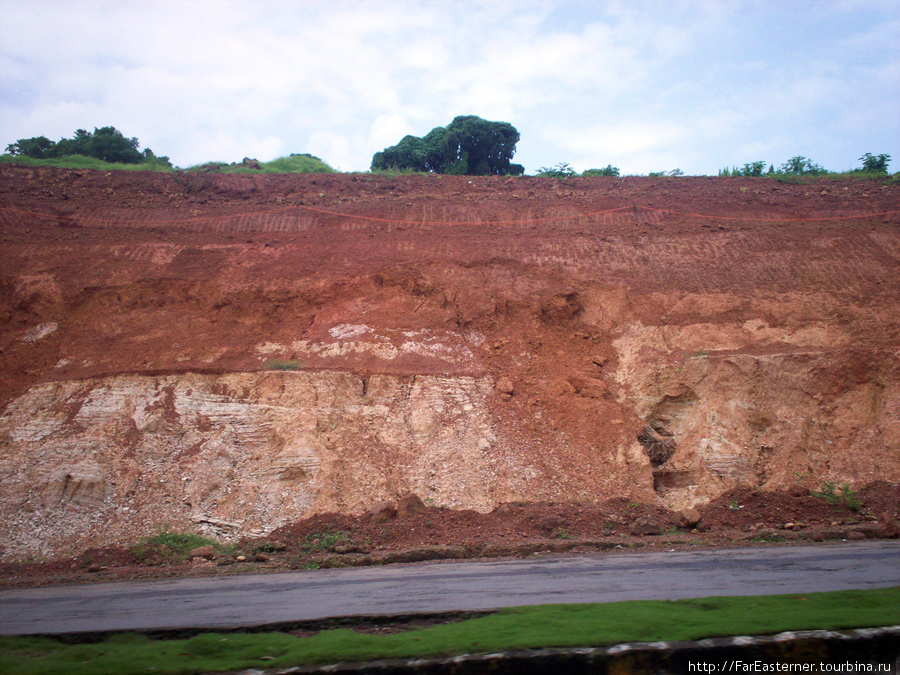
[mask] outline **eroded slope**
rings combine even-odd
[[[4,556],[15,557],[132,539],[164,525],[234,536],[265,531],[317,511],[359,512],[412,490],[435,504],[486,511],[503,502],[538,500],[602,501],[615,496],[676,507],[705,502],[736,485],[786,488],[796,481],[900,482],[900,213],[900,187],[872,181],[787,185],[764,179],[481,179],[448,177],[128,175],[4,167],[0,176],[2,359],[3,412],[0,416],[0,518],[10,534]]]

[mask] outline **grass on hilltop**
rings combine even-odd
[[[192,172],[266,174],[281,173],[335,173],[334,169],[320,159],[310,155],[304,154],[278,158],[270,162],[259,162],[260,168],[254,169],[242,164],[230,164],[219,162],[210,162],[190,167],[184,170]],[[22,155],[0,155],[0,163],[15,164],[32,167],[47,166],[72,169],[118,170],[171,172],[181,170],[174,168],[163,162],[147,162],[138,164],[113,163],[80,155],[71,155],[59,158],[37,159]]]
[[[305,173],[335,173],[334,169],[319,158],[309,154],[293,154],[286,157],[281,157],[268,162],[259,162],[259,169],[251,168],[241,163],[229,164],[221,162],[210,162],[190,167],[185,171],[194,172],[264,174]]]
[[[188,674],[354,661],[362,662],[390,658],[418,658],[550,647],[602,646],[625,642],[696,640],[704,637],[776,633],[789,630],[836,629],[893,625],[900,623],[900,588],[772,596],[720,597],[674,601],[636,601],[599,604],[533,606],[507,609],[477,618],[387,635],[358,633],[346,628],[324,630],[310,637],[298,637],[282,632],[235,632],[203,633],[187,639],[155,639],[136,633],[116,634],[100,642],[71,644],[45,637],[0,637],[0,672],[27,675],[58,673],[81,675],[156,673]]]
[[[81,155],[69,155],[64,157],[54,158],[38,159],[22,155],[11,155],[5,154],[0,156],[0,164],[17,164],[30,167],[47,166],[72,169],[89,169],[110,171],[115,170],[170,172],[177,170],[162,161],[153,161],[135,164],[106,162],[102,160]]]

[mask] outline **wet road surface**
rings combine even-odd
[[[795,593],[900,586],[900,542],[885,541],[797,547],[774,547],[676,552],[597,554],[483,562],[453,562],[208,578],[105,583],[0,591],[0,634],[45,634],[92,631],[235,627],[356,615],[398,614],[491,609],[520,605],[614,601],[640,599],[673,599],[708,596]]]

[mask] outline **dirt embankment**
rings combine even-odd
[[[234,539],[262,535],[319,512],[359,513],[413,491],[430,505],[487,513],[507,502],[602,503],[614,498],[676,510],[705,504],[739,485],[770,490],[844,482],[856,489],[877,481],[900,481],[900,186],[889,182],[820,180],[797,185],[765,179],[668,178],[574,179],[444,177],[169,175],[0,168],[0,411],[0,518],[4,559],[73,554],[93,545],[124,544],[164,526]]]

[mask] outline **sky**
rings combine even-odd
[[[240,162],[245,156],[265,161],[293,153],[312,153],[341,171],[368,171],[373,154],[411,134],[419,137],[463,114],[511,123],[521,134],[514,159],[530,173],[565,162],[579,171],[613,165],[629,176],[678,169],[689,175],[716,175],[719,169],[761,160],[776,166],[799,154],[834,172],[856,168],[863,153],[892,155],[891,171],[900,171],[900,0],[484,0],[238,0],[0,0],[0,150],[18,139],[44,135],[55,141],[84,129],[113,126],[181,168],[209,161]]]

